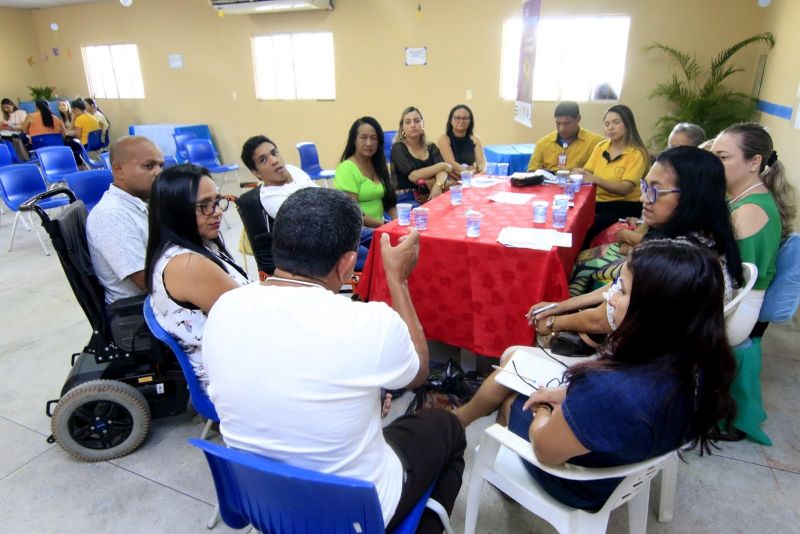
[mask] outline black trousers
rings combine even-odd
[[[400,417],[382,430],[385,440],[398,456],[406,472],[400,500],[393,517],[387,526],[387,531],[391,530],[409,513],[432,483],[436,484],[430,496],[442,505],[450,515],[461,486],[464,467],[464,453],[466,446],[465,432],[458,419],[452,413],[437,409],[425,409],[416,414]],[[426,510],[417,530],[418,533],[441,533],[443,528],[437,515],[430,510]]]
[[[642,204],[639,202],[627,201],[611,201],[607,202],[597,202],[595,208],[595,217],[593,225],[589,229],[580,250],[588,249],[592,240],[603,231],[621,218],[636,217],[640,217],[642,213]]]

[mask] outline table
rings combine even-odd
[[[487,162],[504,163],[509,163],[509,174],[516,172],[525,172],[535,147],[535,144],[506,144],[502,145],[488,145],[483,148]]]
[[[505,226],[533,227],[531,200],[522,206],[489,202],[488,196],[499,191],[512,191],[536,194],[535,200],[550,200],[562,190],[553,184],[520,189],[512,188],[507,181],[486,189],[470,188],[463,191],[463,205],[451,207],[449,192],[425,204],[429,211],[429,228],[421,233],[419,262],[409,281],[410,293],[427,338],[471,350],[477,354],[499,357],[509,345],[532,345],[533,331],[524,316],[531,305],[541,301],[560,301],[568,297],[568,278],[584,237],[594,218],[595,186],[584,186],[576,196],[575,207],[569,210],[566,231],[573,233],[573,246],[569,248],[552,248],[548,251],[506,247],[496,242],[500,230]],[[408,230],[393,221],[377,229],[356,291],[364,300],[390,302],[380,255],[380,236],[388,232],[393,243]],[[472,208],[484,214],[480,238],[466,238],[466,210]],[[551,228],[551,211],[547,223],[540,227]]]

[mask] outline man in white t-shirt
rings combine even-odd
[[[105,300],[108,305],[119,299],[145,294],[145,258],[148,236],[148,219],[147,202],[152,184],[164,164],[163,155],[157,146],[145,137],[127,136],[111,145],[110,159],[114,181],[87,217],[86,230],[89,250],[96,276],[105,290]]]
[[[300,467],[368,481],[375,485],[388,530],[404,518],[428,487],[435,485],[432,496],[450,512],[461,485],[466,442],[463,428],[454,414],[441,410],[424,410],[398,419],[382,430],[380,390],[421,386],[428,374],[428,347],[405,282],[418,261],[418,235],[414,229],[394,247],[386,234],[381,242],[381,255],[392,304],[354,302],[336,294],[342,285],[351,279],[363,216],[357,202],[338,190],[306,187],[290,196],[279,210],[273,230],[275,275],[262,283],[236,289],[223,295],[211,310],[204,330],[203,353],[209,380],[209,395],[221,420],[220,429],[226,444]],[[442,528],[435,514],[425,513],[419,532],[441,532]]]
[[[283,202],[294,192],[307,187],[317,187],[306,172],[296,167],[286,165],[275,144],[267,136],[259,135],[250,138],[243,145],[241,159],[255,177],[259,179],[263,184],[260,190],[261,203],[269,217],[274,219]]]
[[[242,145],[241,159],[245,165],[263,184],[260,188],[260,197],[262,205],[269,218],[274,220],[283,202],[293,193],[301,189],[311,187],[317,187],[306,172],[299,168],[292,165],[287,165],[274,142],[264,135],[258,135],[250,138]],[[360,244],[357,257],[356,270],[361,271],[366,260],[372,237],[373,232],[371,228],[362,227],[360,235]]]

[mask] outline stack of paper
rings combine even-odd
[[[507,181],[501,178],[493,178],[486,176],[482,176],[478,177],[473,177],[471,182],[471,186],[477,188],[487,188],[499,184],[504,183]]]
[[[536,196],[533,194],[502,192],[498,192],[488,197],[489,200],[500,203],[519,205],[522,205],[528,202]]]
[[[553,229],[519,228],[521,227],[504,227],[501,231],[497,238],[498,242],[508,247],[525,248],[549,251],[553,246],[562,247],[572,247],[572,237],[571,233],[559,232]]]

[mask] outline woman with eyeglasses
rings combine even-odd
[[[487,166],[480,138],[474,132],[475,123],[473,114],[470,108],[463,104],[459,104],[450,110],[446,127],[446,133],[441,136],[436,143],[445,162],[451,165],[450,177],[456,180],[460,180],[460,171],[465,170],[470,170],[477,173],[483,172]]]
[[[564,369],[564,385],[539,389],[527,399],[495,381],[499,373],[515,372],[509,364],[486,379],[471,401],[455,411],[464,427],[504,405],[500,419],[514,433],[530,441],[538,461],[551,465],[566,463],[587,467],[609,467],[635,463],[667,453],[689,443],[707,453],[720,425],[730,421],[736,409],[729,391],[735,367],[726,337],[723,310],[724,278],[718,257],[706,247],[683,240],[652,240],[634,250],[622,270],[618,291],[608,303],[618,328],[600,350],[600,358]],[[552,497],[568,506],[594,512],[600,509],[619,483],[619,478],[584,482],[561,479],[526,463],[530,475]]]
[[[587,248],[595,236],[611,225],[617,222],[619,218],[638,217],[641,211],[637,186],[649,167],[650,157],[639,134],[632,110],[627,106],[620,104],[609,107],[604,116],[604,129],[607,139],[596,146],[583,169],[574,169],[573,172],[584,172],[584,182],[597,184],[596,196],[595,219],[586,236],[583,249]]]
[[[207,387],[208,381],[202,361],[201,345],[204,326],[208,312],[223,293],[248,283],[245,273],[234,261],[221,239],[220,228],[223,213],[230,203],[227,198],[220,196],[208,170],[191,164],[183,164],[164,170],[153,183],[149,203],[149,236],[146,257],[145,277],[156,319],[163,328],[175,338],[186,353],[202,386]]]
[[[732,299],[733,287],[744,283],[741,260],[725,197],[725,172],[718,158],[709,152],[693,147],[675,147],[661,153],[640,186],[640,199],[643,205],[643,221],[649,228],[642,241],[683,237],[705,246],[715,252],[725,267],[725,301]],[[588,334],[598,334],[601,338],[615,329],[613,319],[605,303],[606,293],[613,293],[613,286],[606,285],[589,293],[567,299],[540,313],[534,311],[552,303],[544,302],[533,305],[528,315],[530,324],[535,324],[537,332],[545,345],[555,333],[564,331],[580,333],[587,345],[594,345]],[[607,268],[606,277],[611,281],[620,275],[622,261]]]

